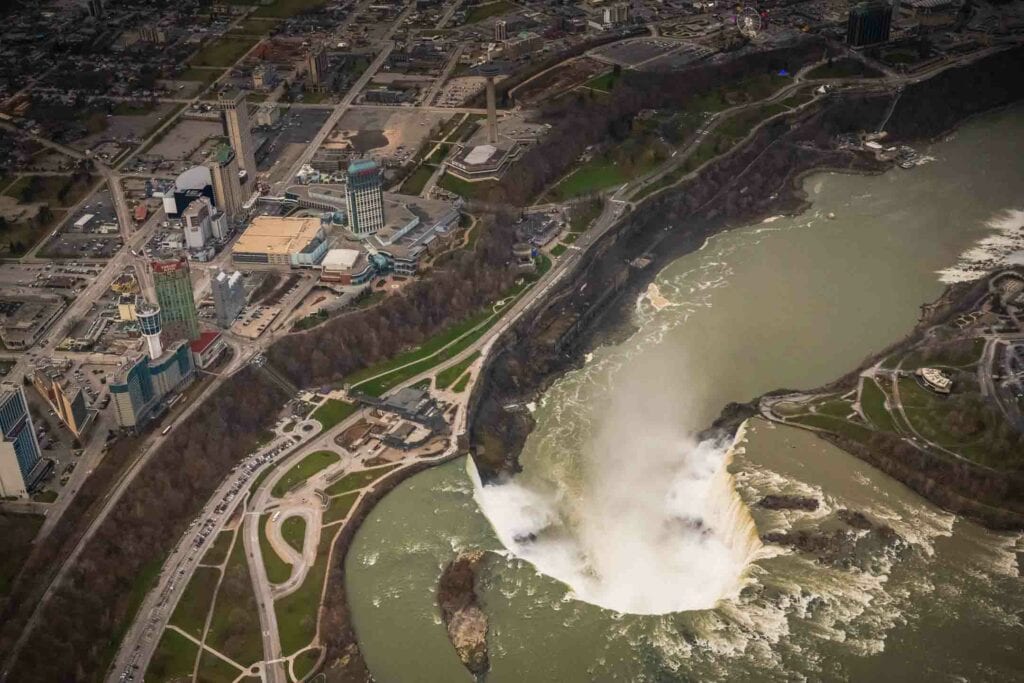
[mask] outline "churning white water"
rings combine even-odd
[[[948,284],[976,280],[994,268],[1007,265],[1024,263],[1024,210],[1010,209],[1001,212],[986,222],[985,226],[990,232],[961,254],[955,266],[939,271],[941,281]]]
[[[745,569],[761,547],[752,519],[737,494],[728,468],[733,444],[695,441],[683,431],[664,392],[641,394],[620,390],[596,431],[583,458],[583,471],[572,492],[521,476],[499,485],[482,486],[470,459],[469,469],[475,484],[475,498],[504,546],[514,555],[532,564],[538,571],[566,583],[578,599],[623,613],[656,614],[713,608],[719,600],[735,596],[742,586]]]

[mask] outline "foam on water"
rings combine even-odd
[[[986,226],[991,232],[977,241],[973,246],[961,254],[955,266],[939,271],[940,280],[947,284],[977,280],[990,270],[1003,265],[1024,263],[1024,210],[1016,209],[1008,209],[998,214],[987,222]]]

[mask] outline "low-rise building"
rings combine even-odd
[[[321,279],[326,282],[334,282],[344,285],[362,285],[372,279],[377,273],[377,269],[370,255],[364,250],[352,248],[330,249],[322,262]]]
[[[201,333],[200,338],[190,343],[190,348],[195,366],[200,369],[206,369],[228,348],[220,332],[212,331]]]
[[[59,296],[37,295],[19,295],[15,298],[0,297],[0,338],[8,349],[19,351],[32,347],[66,308],[66,302]]]
[[[949,394],[952,389],[953,381],[942,370],[935,368],[918,368],[915,373],[927,387],[940,394]]]

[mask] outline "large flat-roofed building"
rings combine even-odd
[[[188,385],[195,378],[195,366],[190,345],[182,340],[173,344],[158,358],[154,359],[141,354],[125,363],[116,371],[109,384],[118,423],[120,427],[137,431],[162,412],[164,405],[163,400],[170,394]]]
[[[346,198],[349,230],[358,237],[372,235],[382,228],[385,223],[382,189],[382,181],[379,167],[374,160],[359,160],[351,163],[348,168]]]
[[[9,298],[0,295],[0,338],[9,350],[24,350],[34,345],[66,308],[66,304],[61,297],[49,295],[20,295]]]
[[[37,391],[49,404],[57,416],[76,438],[81,438],[93,422],[96,412],[87,408],[84,388],[81,383],[68,376],[67,369],[52,364],[36,369],[32,376],[32,382]]]
[[[319,264],[327,250],[326,236],[320,217],[287,217],[259,216],[254,219],[232,247],[232,260],[239,267],[311,267]]]
[[[0,495],[7,497],[24,497],[33,491],[46,473],[47,468],[40,455],[40,450],[25,395],[22,387],[12,383],[4,383],[0,388]]]

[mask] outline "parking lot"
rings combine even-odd
[[[601,60],[626,67],[630,67],[667,53],[680,46],[680,41],[664,38],[641,38],[635,40],[625,41],[608,45],[594,50],[591,54]]]
[[[105,188],[90,197],[80,210],[70,216],[56,234],[52,236],[40,251],[40,255],[46,257],[71,258],[75,257],[105,259],[112,257],[121,247],[123,243],[119,229],[118,221],[109,189]]]

